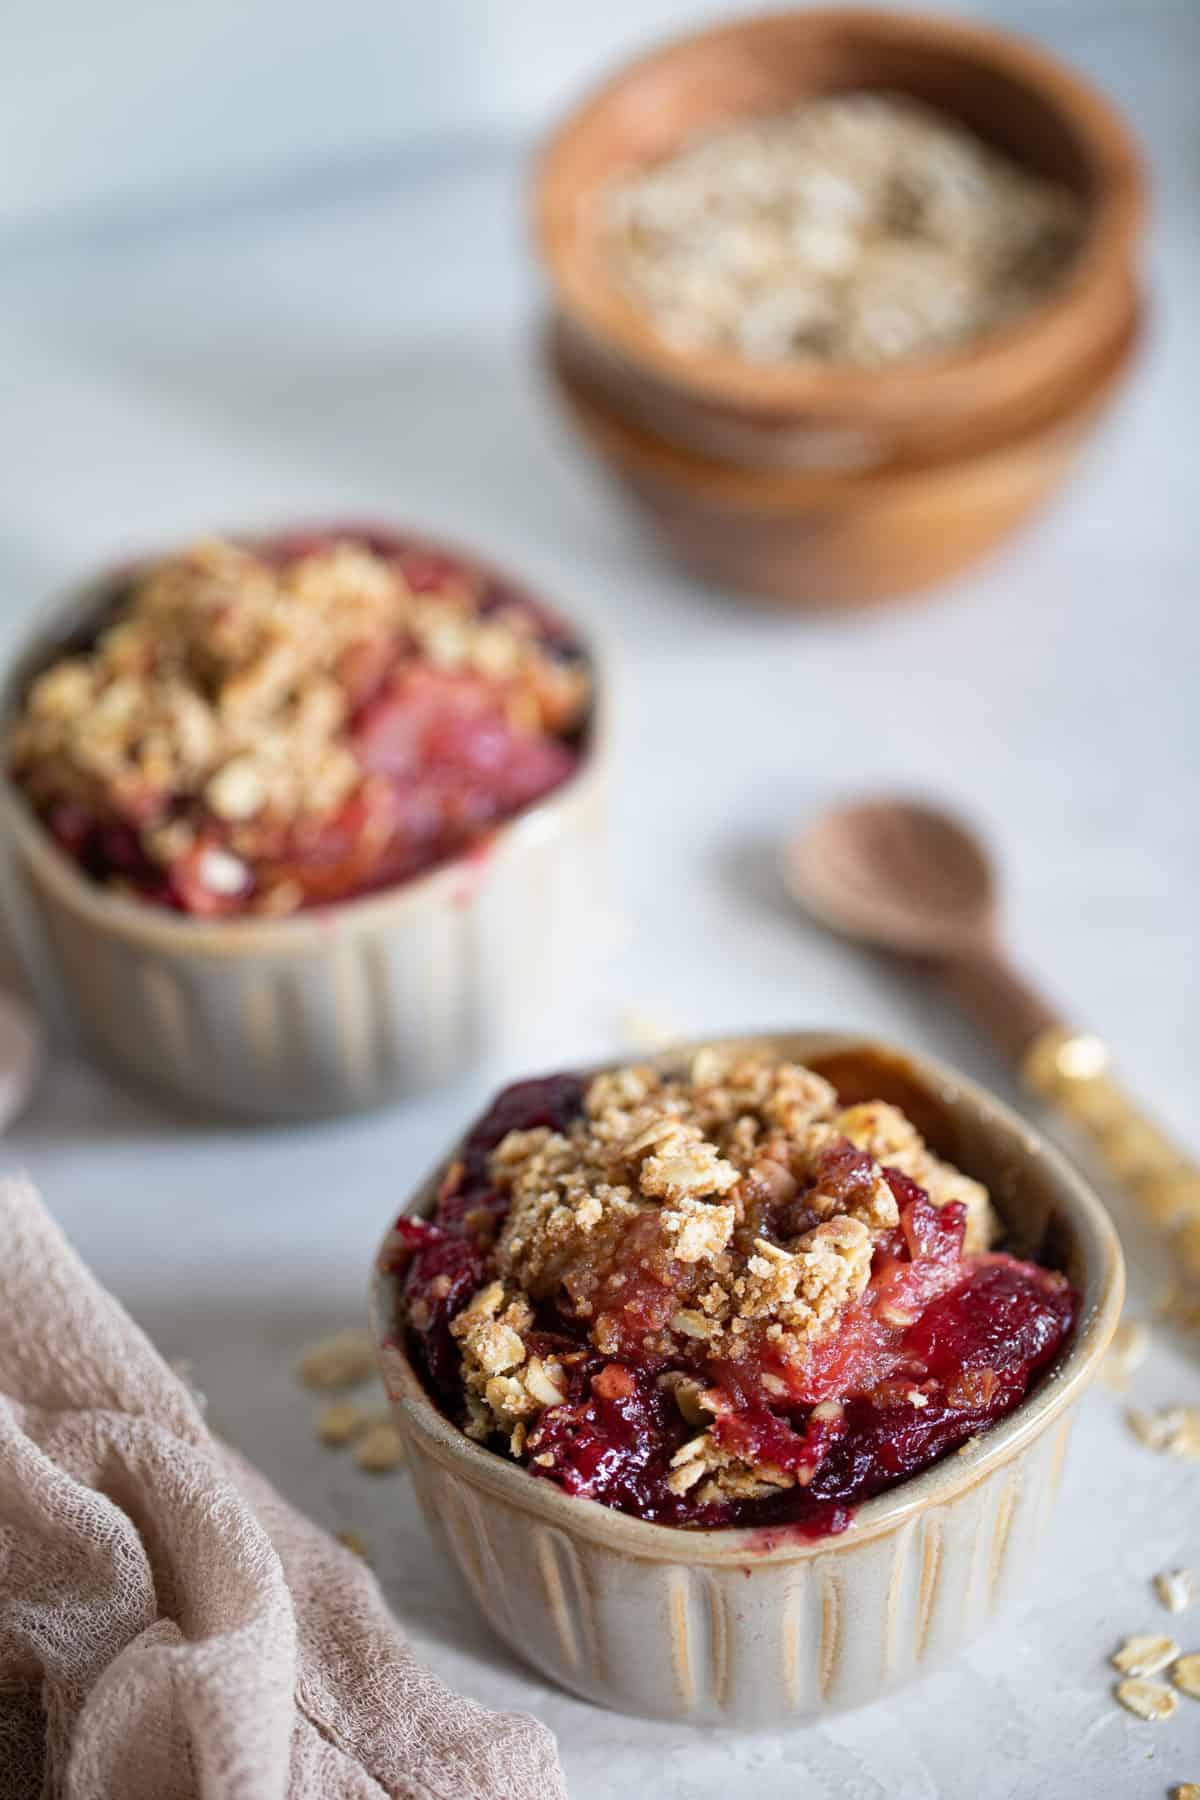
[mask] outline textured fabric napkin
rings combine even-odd
[[[565,1789],[551,1734],[527,1716],[494,1714],[450,1692],[413,1659],[367,1567],[283,1502],[257,1473],[210,1434],[188,1389],[79,1261],[27,1182],[0,1182],[0,1800],[377,1800],[563,1800]]]

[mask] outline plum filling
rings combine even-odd
[[[475,1127],[445,1175],[432,1219],[398,1221],[393,1254],[401,1279],[400,1324],[417,1367],[438,1405],[474,1437],[519,1459],[533,1476],[640,1518],[684,1527],[761,1526],[821,1535],[846,1529],[855,1504],[918,1472],[1013,1409],[1062,1347],[1075,1321],[1076,1297],[1062,1274],[986,1247],[964,1250],[972,1198],[933,1200],[917,1180],[837,1134],[845,1109],[822,1121],[803,1181],[762,1180],[761,1142],[723,1198],[734,1220],[720,1250],[707,1213],[689,1212],[711,1235],[686,1241],[668,1221],[672,1255],[655,1248],[663,1213],[615,1188],[613,1230],[601,1215],[605,1191],[562,1176],[560,1191],[584,1223],[597,1265],[587,1280],[570,1260],[564,1213],[547,1226],[548,1255],[527,1290],[513,1280],[529,1251],[519,1183],[509,1172],[535,1153],[544,1158],[587,1131],[595,1092],[574,1076],[559,1075],[507,1089]],[[862,1247],[846,1220],[873,1218],[858,1286],[812,1328],[788,1301],[760,1314],[744,1303],[735,1328],[718,1333],[710,1275],[742,1300],[788,1262],[833,1242]],[[641,1157],[642,1193],[670,1182],[648,1167],[636,1136],[617,1155]],[[842,1238],[818,1235],[833,1208]],[[713,1140],[732,1147],[737,1128],[724,1124]],[[710,1165],[706,1179],[728,1184],[720,1163]]]

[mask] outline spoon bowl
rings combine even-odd
[[[783,876],[795,900],[825,926],[878,949],[922,959],[929,976],[967,1010],[1014,1066],[1026,1088],[1055,1107],[1088,1135],[1111,1176],[1129,1187],[1145,1219],[1167,1241],[1171,1255],[1187,1281],[1200,1284],[1200,1167],[1124,1091],[1109,1071],[1107,1052],[1100,1039],[1071,1025],[1056,1004],[1014,966],[997,931],[997,886],[986,848],[968,828],[939,809],[906,798],[875,796],[837,807],[789,837],[783,851]]]
[[[822,923],[844,934],[894,952],[922,956],[946,956],[983,943],[991,934],[996,906],[996,883],[988,854],[973,833],[950,815],[923,803],[899,798],[868,798],[836,807],[790,837],[784,846],[784,877],[794,898]]]

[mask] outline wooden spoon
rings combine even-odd
[[[1109,1074],[1107,1050],[1097,1036],[1072,1028],[1051,1003],[1015,971],[1005,952],[998,930],[998,887],[986,848],[966,826],[940,810],[899,798],[879,797],[853,802],[829,812],[787,840],[784,856],[784,876],[794,897],[824,925],[873,946],[927,962],[1016,1065],[1027,1087],[1059,1108],[1090,1135],[1111,1174],[1129,1188],[1152,1224],[1170,1238],[1172,1249],[1193,1276],[1200,1278],[1200,1170],[1126,1095]]]

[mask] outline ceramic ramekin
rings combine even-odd
[[[208,1108],[261,1118],[315,1117],[362,1109],[454,1076],[486,1053],[511,1051],[531,1010],[548,1004],[578,950],[580,925],[602,884],[607,744],[603,694],[595,647],[571,624],[596,674],[596,694],[580,768],[562,787],[496,831],[485,847],[390,890],[282,919],[192,920],[109,892],[83,875],[46,834],[17,788],[0,771],[0,817],[7,842],[9,899],[34,985],[59,1024],[115,1069]],[[0,718],[9,719],[32,673],[98,613],[130,571],[128,566],[77,592],[13,665],[0,700]],[[404,532],[404,542],[433,550],[447,549]]]
[[[620,1710],[676,1721],[754,1727],[814,1717],[873,1701],[959,1653],[1027,1575],[1052,1510],[1075,1407],[1119,1320],[1124,1282],[1121,1248],[1101,1204],[1064,1159],[991,1095],[939,1063],[861,1040],[810,1031],[723,1042],[756,1043],[825,1071],[849,1100],[876,1094],[903,1104],[936,1148],[988,1184],[1017,1248],[1063,1267],[1082,1296],[1079,1322],[1069,1345],[1036,1389],[1008,1418],[915,1478],[860,1507],[845,1534],[814,1541],[750,1530],[686,1531],[638,1521],[562,1491],[463,1436],[430,1402],[395,1333],[396,1286],[381,1257],[372,1288],[372,1318],[381,1367],[423,1513],[497,1633],[544,1674],[586,1698]],[[409,1210],[421,1214],[433,1203],[437,1174],[416,1192]],[[669,1066],[687,1050],[652,1059]]]

